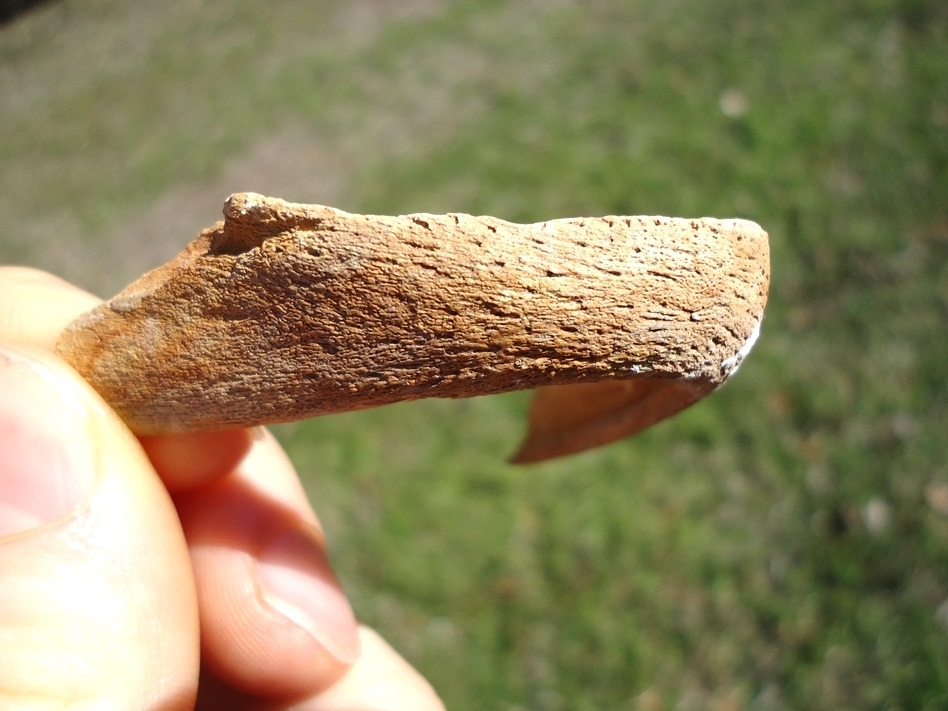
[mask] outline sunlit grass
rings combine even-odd
[[[555,709],[938,709],[948,706],[948,403],[948,53],[948,13],[939,2],[744,2],[437,3],[344,32],[343,3],[283,3],[278,17],[262,3],[186,3],[173,12],[127,3],[65,4],[0,32],[0,55],[35,80],[0,97],[0,254],[45,265],[60,233],[43,226],[70,223],[79,249],[114,249],[98,239],[177,185],[210,182],[234,156],[285,125],[301,126],[345,156],[336,179],[346,186],[346,209],[383,212],[466,210],[519,220],[603,213],[741,216],[759,221],[771,234],[774,277],[763,337],[736,379],[711,399],[636,439],[567,460],[522,470],[504,463],[522,431],[524,396],[404,405],[276,428],[302,473],[333,544],[336,563],[361,616],[381,629],[440,688],[450,708]],[[114,54],[102,58],[93,49],[98,27],[140,32],[137,43],[113,38]],[[57,50],[87,58],[83,68],[55,71]]]

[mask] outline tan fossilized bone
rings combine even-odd
[[[107,302],[73,322],[56,347],[138,434],[147,434],[253,426],[428,397],[465,397],[540,387],[529,415],[529,433],[515,461],[535,461],[573,452],[629,436],[695,402],[725,381],[746,355],[757,336],[770,280],[767,234],[751,221],[652,217],[576,218],[520,226],[491,217],[419,214],[394,217],[355,215],[324,206],[294,204],[254,194],[235,194],[225,202],[224,221],[205,231],[174,260],[147,274]]]

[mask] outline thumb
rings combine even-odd
[[[172,504],[137,442],[107,406],[70,369],[48,353],[19,346],[14,349],[0,345],[0,708],[16,707],[184,709],[193,707],[198,675],[198,628],[195,592],[186,546]]]

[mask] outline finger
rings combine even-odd
[[[236,429],[212,432],[185,433],[173,435],[147,436],[140,437],[141,444],[165,485],[172,493],[199,486],[231,473],[250,450],[254,436],[253,430]]]
[[[218,709],[240,709],[244,711],[406,711],[444,711],[444,705],[428,682],[373,630],[362,626],[359,631],[362,649],[361,657],[338,682],[325,691],[301,700],[274,700],[251,696],[236,690],[210,675],[202,674],[197,705],[198,711],[210,711]]]
[[[397,711],[408,709],[415,711],[443,711],[444,707],[431,685],[373,630],[364,627],[359,630],[363,652],[359,659],[339,682],[325,692],[310,700],[292,707],[301,711]]]
[[[232,475],[176,495],[176,504],[189,543],[196,580],[202,629],[203,661],[222,682],[250,694],[271,698],[295,698],[312,695],[336,682],[359,656],[359,642],[354,615],[330,566],[321,531],[292,466],[272,436],[260,429],[249,454]]]
[[[0,311],[0,336],[7,340],[34,345],[51,351],[60,333],[67,325],[81,314],[95,307],[102,300],[48,273],[24,267],[0,267],[0,303],[3,307]]]
[[[196,598],[185,542],[169,499],[135,439],[90,388],[50,353],[18,346],[0,349],[0,604],[0,708],[21,708],[26,705],[65,707],[79,700],[94,708],[190,708],[196,692],[199,654]]]

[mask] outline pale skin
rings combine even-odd
[[[274,438],[263,429],[136,438],[88,385],[50,351],[67,323],[98,303],[98,299],[50,275],[22,268],[0,268],[0,708],[121,709],[305,709],[315,711],[437,710],[444,707],[428,683],[375,632],[359,625],[329,564],[322,530],[292,465]]]

